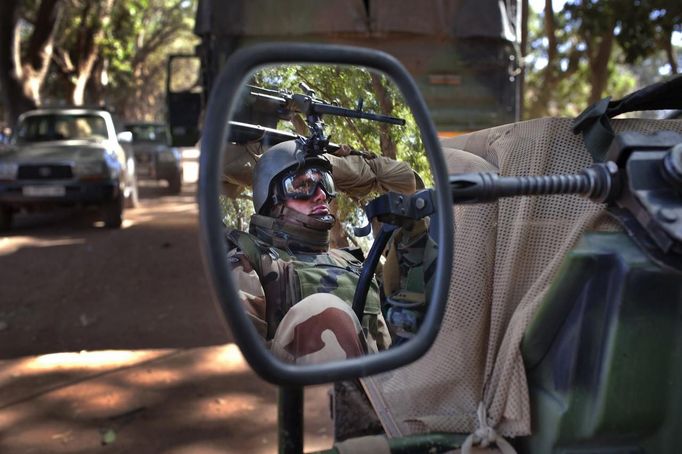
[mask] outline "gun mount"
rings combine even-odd
[[[230,141],[241,143],[261,139],[265,144],[270,145],[289,140],[300,140],[304,143],[306,154],[317,155],[337,151],[341,146],[331,142],[325,131],[324,115],[329,115],[375,121],[395,125],[405,125],[405,119],[370,112],[363,110],[363,100],[359,99],[355,109],[340,106],[315,97],[315,92],[304,83],[300,83],[303,93],[291,93],[287,91],[280,91],[249,85],[243,95],[242,108],[234,115],[234,119],[247,121],[230,121],[231,129]],[[275,129],[278,120],[292,120],[294,115],[303,115],[310,135],[305,136]],[[353,154],[365,154],[354,150]]]

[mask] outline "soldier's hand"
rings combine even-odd
[[[373,153],[365,151],[356,150],[346,144],[342,144],[339,149],[336,150],[333,154],[338,157],[345,157],[351,155],[356,155],[364,157],[366,159],[373,159],[378,156]]]

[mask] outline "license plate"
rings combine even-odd
[[[23,186],[22,191],[23,195],[28,196],[42,196],[55,197],[64,196],[66,192],[64,186],[52,185],[46,185],[44,186]]]

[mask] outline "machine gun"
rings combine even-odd
[[[323,115],[329,115],[370,120],[396,125],[405,125],[405,119],[363,111],[363,100],[359,99],[354,109],[342,107],[336,104],[325,101],[316,97],[316,93],[304,83],[299,83],[302,93],[293,93],[268,89],[251,85],[247,85],[242,97],[241,109],[236,112],[231,123],[230,142],[243,143],[258,140],[269,146],[288,140],[299,140],[304,144],[306,155],[317,155],[338,150],[341,146],[331,142],[324,130]],[[290,120],[297,114],[303,115],[310,134],[308,137],[275,129],[278,120]],[[353,154],[364,155],[365,153],[353,150]]]

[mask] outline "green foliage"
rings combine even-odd
[[[236,198],[224,196],[219,197],[221,209],[223,216],[223,224],[229,227],[242,231],[247,231],[250,218],[254,213],[254,211],[250,193],[245,193]]]
[[[89,47],[85,34],[90,33],[95,35],[96,61],[86,87],[86,103],[105,103],[130,120],[158,120],[162,118],[165,107],[165,75],[167,56],[172,53],[193,53],[197,40],[193,33],[194,17],[198,0],[115,0],[111,2],[96,0],[63,0],[62,16],[55,37],[55,56],[47,77],[44,95],[45,99],[69,101],[70,91],[78,75],[78,63],[88,55]],[[24,6],[26,18],[30,18],[39,3],[33,0]]]
[[[293,93],[304,93],[299,83],[304,83],[314,91],[316,97],[326,102],[348,108],[355,108],[362,99],[362,110],[406,119],[406,126],[384,125],[375,121],[347,118],[330,115],[324,116],[325,132],[333,143],[348,145],[357,150],[367,151],[379,155],[390,156],[395,152],[395,158],[406,162],[421,176],[427,186],[432,186],[432,177],[420,133],[413,116],[397,87],[385,76],[371,72],[364,68],[323,65],[289,65],[264,68],[254,75],[249,83],[265,88]],[[360,204],[374,197],[378,194],[368,194],[361,200],[355,200],[340,193],[336,200],[336,214],[346,232],[353,226],[363,225],[367,222]],[[223,203],[225,219],[233,227],[240,228],[234,225],[246,213],[236,208],[226,199]],[[281,120],[277,128],[296,132],[293,123]],[[368,244],[360,242],[367,249]],[[382,132],[386,135],[382,141]]]
[[[107,61],[111,98],[110,102],[128,117],[135,120],[153,120],[162,117],[165,95],[165,74],[167,55],[174,53],[192,53],[197,40],[192,32],[197,0],[129,0],[116,3],[112,12],[111,27],[107,28],[102,48],[101,58]]]
[[[644,78],[645,72],[640,66],[643,61],[664,63],[664,47],[670,44],[672,32],[682,30],[681,19],[682,4],[668,0],[568,0],[561,11],[554,13],[556,45],[556,58],[550,62],[550,43],[544,21],[544,11],[538,12],[531,11],[529,18],[529,38],[530,48],[527,60],[525,102],[527,116],[556,115],[575,116],[590,104],[590,98],[608,96],[615,98],[623,96],[640,86],[654,81],[650,73]],[[601,88],[594,85],[601,61],[600,46],[613,35],[613,44],[606,58],[603,93],[593,93]],[[651,69],[657,73],[659,66]]]
[[[291,65],[267,68],[254,75],[253,84],[276,90],[285,90],[292,93],[303,93],[299,83],[303,82],[314,91],[316,96],[326,102],[349,108],[355,108],[361,99],[365,111],[398,117],[406,120],[406,126],[391,126],[387,127],[391,140],[396,146],[396,157],[406,162],[430,185],[431,174],[419,131],[408,105],[395,85],[386,76],[374,74],[387,94],[384,98],[388,101],[389,109],[382,105],[381,98],[372,82],[372,73],[364,68],[353,68],[328,65]],[[381,124],[372,121],[352,119],[335,116],[325,116],[324,120],[326,133],[332,142],[348,145],[357,150],[369,151],[379,155],[386,155],[386,150],[382,149],[379,130]]]

